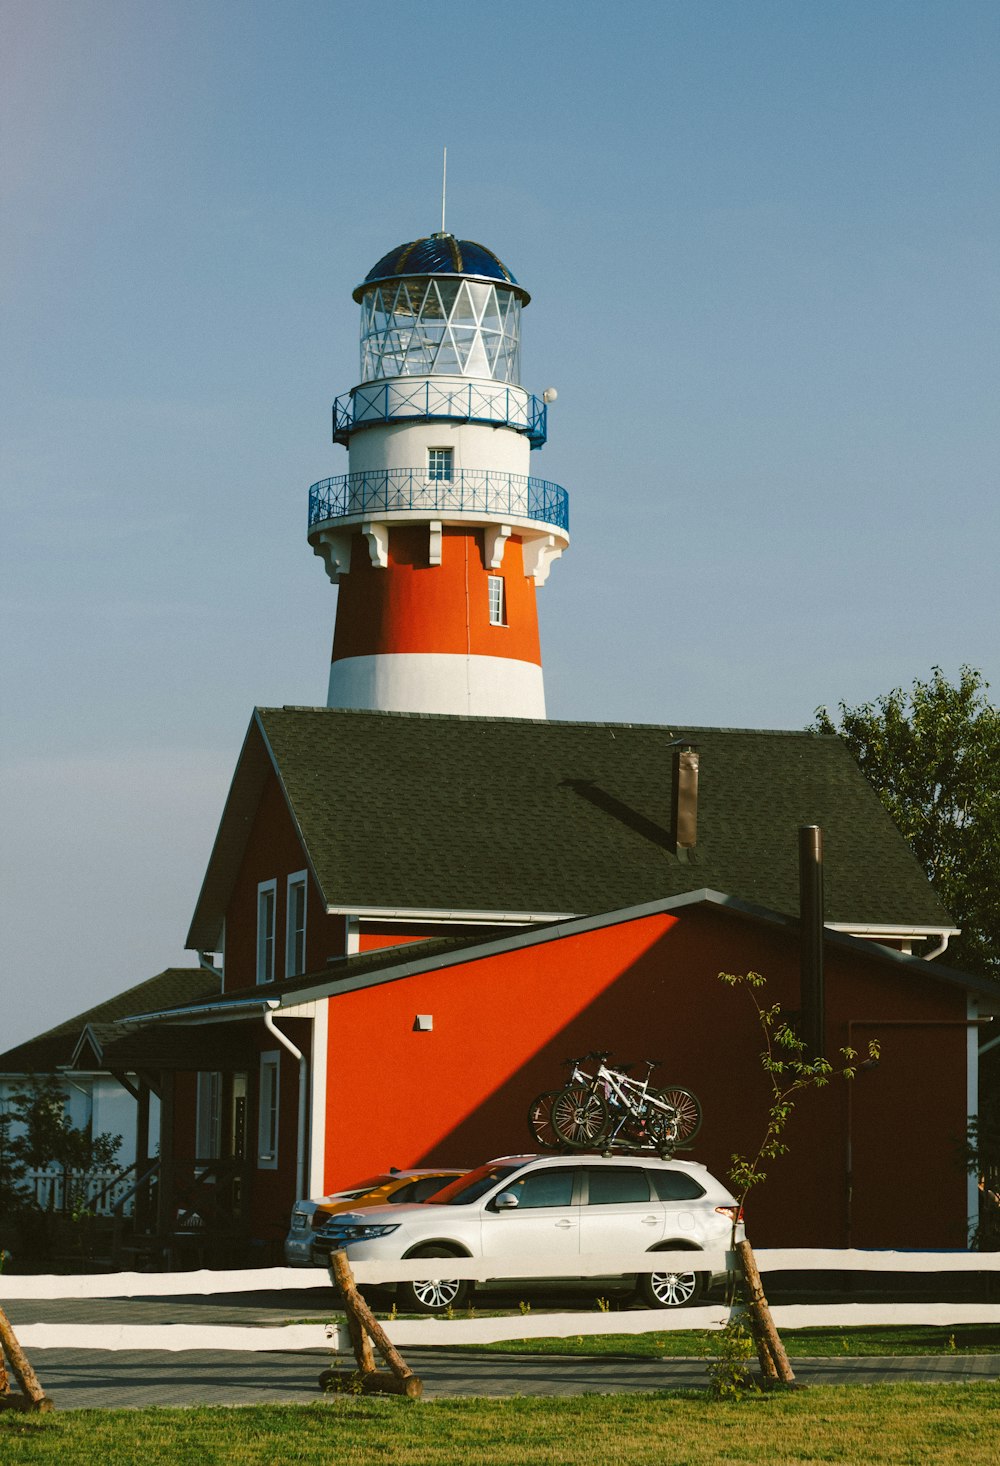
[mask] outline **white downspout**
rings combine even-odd
[[[306,1127],[307,1103],[307,1061],[302,1053],[288,1037],[275,1025],[272,1011],[268,1008],[263,1015],[265,1025],[274,1038],[298,1061],[299,1069],[297,1154],[296,1165],[296,1200],[303,1198],[305,1194]]]
[[[932,961],[945,952],[948,947],[951,933],[949,932],[942,932],[940,943],[931,950],[923,955],[923,960],[928,961]]]

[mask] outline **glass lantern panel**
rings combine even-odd
[[[491,286],[480,286],[484,296],[480,318],[484,327],[491,330],[502,330],[503,317],[496,290]]]
[[[462,374],[462,363],[456,345],[449,331],[445,336],[428,370],[441,374]]]
[[[398,288],[394,304],[394,310],[396,314],[402,316],[413,317],[419,314],[422,301],[423,293],[420,287],[409,282],[402,282]]]
[[[435,278],[394,282],[371,287],[361,299],[361,360],[362,382],[390,376],[433,374],[456,374],[516,383],[519,379],[519,304],[512,291],[481,281]]]
[[[451,312],[450,318],[453,324],[458,323],[465,325],[475,325],[479,319],[474,308],[470,282],[461,282]]]

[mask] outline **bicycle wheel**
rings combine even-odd
[[[551,1123],[560,1142],[575,1148],[594,1148],[600,1145],[607,1131],[609,1123],[608,1106],[603,1096],[583,1086],[577,1085],[568,1087],[558,1093],[553,1102],[551,1114]]]
[[[529,1130],[535,1142],[544,1149],[552,1150],[560,1148],[562,1142],[552,1122],[552,1106],[561,1091],[550,1091],[537,1096],[529,1108],[528,1121]]]
[[[697,1097],[690,1091],[683,1087],[672,1086],[650,1093],[653,1097],[667,1107],[665,1130],[666,1134],[665,1138],[673,1145],[685,1145],[691,1142],[699,1131],[702,1121],[702,1110]]]

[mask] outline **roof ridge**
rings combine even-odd
[[[496,715],[473,715],[356,708],[335,708],[319,705],[258,705],[254,711],[263,714],[288,713],[310,713],[351,717],[367,717],[421,721],[442,721],[454,724],[469,724],[542,725],[555,728],[596,728],[654,730],[673,733],[738,733],[772,737],[807,737],[811,739],[839,739],[839,733],[820,733],[808,728],[764,728],[730,725],[707,725],[672,722],[658,723],[624,720],[615,721],[607,720],[531,718]]]

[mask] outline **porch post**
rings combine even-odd
[[[161,1077],[159,1144],[160,1158],[157,1215],[157,1233],[163,1238],[172,1231],[176,1212],[174,1164],[174,1121],[175,1073],[164,1070]]]

